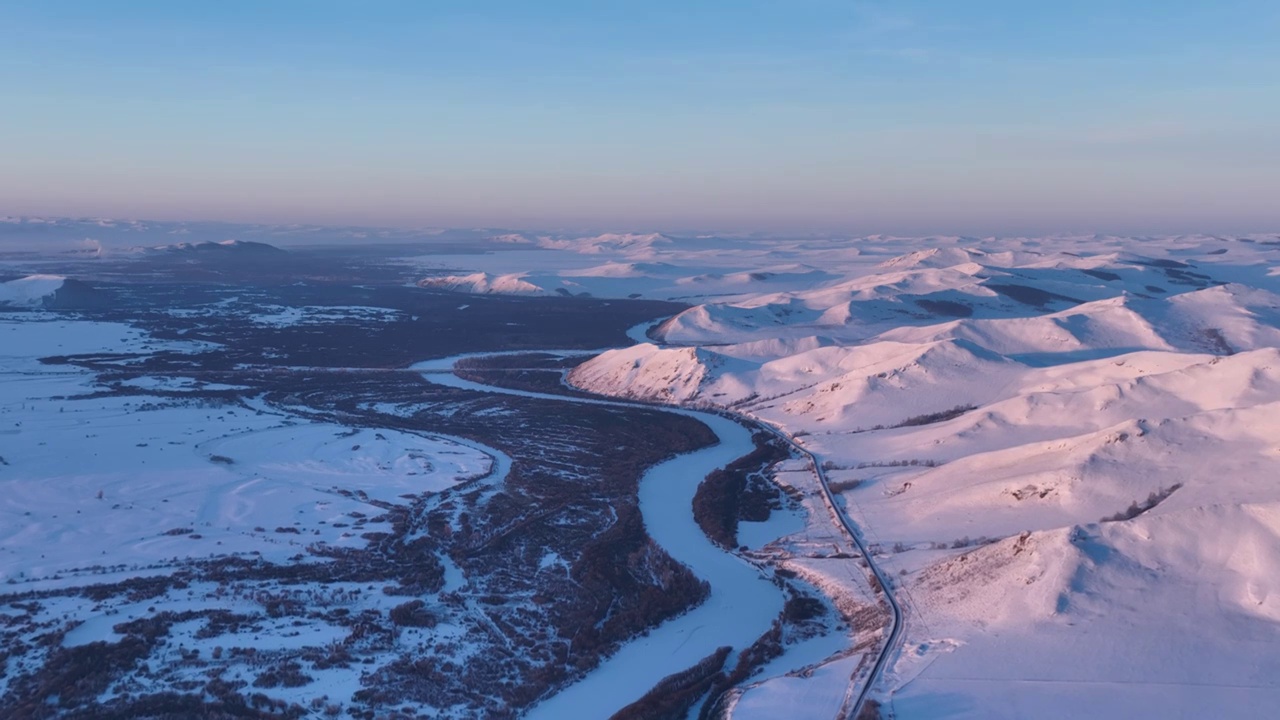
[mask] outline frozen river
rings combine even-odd
[[[645,694],[667,675],[686,669],[724,645],[736,649],[729,661],[766,631],[783,608],[783,593],[754,566],[714,545],[693,519],[692,500],[698,485],[707,474],[752,451],[751,433],[743,425],[718,415],[680,409],[664,410],[696,418],[707,425],[720,440],[716,445],[674,457],[649,469],[639,481],[639,504],[648,534],[674,558],[690,567],[697,576],[711,583],[711,596],[693,611],[664,623],[645,636],[634,639],[584,677],[531,709],[526,717],[540,720],[603,719]],[[624,403],[513,390],[475,383],[446,372],[460,358],[453,357],[416,364],[430,382],[458,388],[518,395],[562,402],[620,405]]]

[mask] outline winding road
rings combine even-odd
[[[797,442],[793,437],[771,424],[752,418],[763,428],[781,439],[810,462],[813,468],[823,493],[825,503],[833,518],[866,559],[868,568],[879,584],[890,611],[890,622],[889,631],[872,667],[849,710],[848,717],[856,718],[864,705],[872,688],[880,677],[900,642],[904,623],[901,605],[893,593],[890,579],[876,563],[860,534],[856,530],[854,525],[837,503],[822,465],[812,453]]]

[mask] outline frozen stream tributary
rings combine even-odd
[[[766,631],[783,608],[783,593],[754,566],[712,544],[693,519],[692,500],[698,484],[707,474],[752,451],[751,432],[738,423],[718,415],[680,409],[666,409],[701,420],[719,437],[719,444],[675,457],[650,468],[639,481],[639,505],[648,534],[674,558],[690,567],[696,575],[711,584],[710,598],[687,614],[668,621],[645,635],[629,642],[583,678],[533,708],[525,717],[542,720],[603,719],[642,696],[665,676],[690,667],[723,645],[741,651]],[[625,403],[512,390],[464,380],[449,372],[460,356],[418,363],[413,369],[425,371],[425,378],[434,383],[478,391],[496,392],[563,402],[621,405]]]

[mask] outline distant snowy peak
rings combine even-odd
[[[623,252],[630,255],[647,255],[660,248],[675,244],[675,239],[660,233],[642,234],[627,233],[623,234],[608,233],[595,236],[570,239],[564,239],[544,237],[539,239],[538,245],[546,249],[567,250],[585,254],[595,254],[609,252]]]
[[[435,290],[476,294],[495,294],[538,295],[547,294],[544,289],[525,280],[525,275],[521,273],[497,275],[481,272],[468,275],[449,275],[422,279],[418,283],[419,287]]]
[[[658,262],[609,262],[588,268],[566,270],[560,274],[567,277],[629,278],[659,276],[671,276],[679,273],[679,268],[668,263]]]
[[[791,266],[784,268],[773,268],[724,274],[720,273],[711,273],[688,276],[678,280],[678,284],[689,285],[715,284],[727,287],[738,286],[764,290],[769,284],[807,282],[816,284],[833,277],[820,270],[803,266]]]
[[[940,248],[936,247],[911,252],[895,257],[880,263],[881,268],[892,270],[902,270],[912,268],[945,268],[972,262],[980,262],[986,258],[986,253],[974,249],[956,248]]]
[[[141,254],[152,256],[216,256],[220,257],[249,256],[255,257],[281,255],[287,252],[267,243],[232,239],[219,242],[208,241],[191,243],[185,242],[137,249]]]
[[[506,234],[494,235],[487,238],[490,242],[506,244],[533,244],[534,241],[525,235],[518,233],[508,233]]]
[[[620,234],[614,233],[608,233],[589,238],[584,238],[583,241],[595,245],[610,245],[617,248],[638,247],[649,247],[655,245],[669,245],[674,242],[672,238],[660,233],[641,234],[629,233]]]
[[[987,267],[1012,267],[1032,264],[1044,257],[1043,253],[1027,250],[989,252],[971,247],[933,247],[907,253],[882,262],[879,267],[888,270],[903,270],[915,268],[947,268],[976,263]],[[954,237],[946,240],[955,241]]]

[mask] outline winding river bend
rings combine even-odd
[[[722,646],[732,646],[737,653],[759,638],[783,609],[783,593],[754,566],[712,544],[693,519],[692,500],[699,482],[709,473],[752,451],[751,433],[743,425],[718,415],[682,409],[663,409],[667,412],[694,417],[708,426],[720,440],[716,445],[678,456],[650,468],[639,482],[639,505],[648,533],[669,555],[690,567],[697,576],[711,583],[710,597],[689,613],[667,621],[644,636],[632,640],[587,675],[531,709],[525,717],[538,720],[604,719],[644,695],[666,676],[689,667]],[[430,382],[474,391],[492,392],[564,402],[637,407],[630,403],[514,390],[467,381],[451,373],[454,365],[463,355],[413,365]]]

